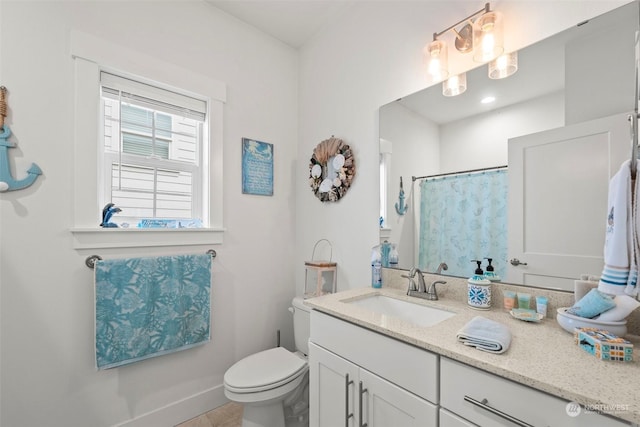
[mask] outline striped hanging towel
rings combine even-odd
[[[106,369],[185,349],[208,342],[210,338],[211,255],[206,254],[103,260],[97,261],[95,265],[95,338],[96,364],[98,369]]]
[[[624,294],[628,287],[634,288],[637,278],[635,232],[633,206],[632,181],[630,171],[630,161],[626,160],[622,165],[620,169],[611,179],[609,185],[607,219],[606,233],[604,251],[604,268],[597,289],[608,294],[615,295]]]

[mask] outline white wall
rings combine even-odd
[[[455,122],[451,122],[441,126],[440,173],[445,173],[505,165],[508,163],[508,142],[509,138],[525,135],[564,126],[564,91],[559,91],[524,102],[488,112]]]
[[[635,81],[635,57],[628,52],[635,52],[636,29],[638,25],[638,13],[636,8],[636,13],[620,12],[610,19],[609,25],[588,37],[576,38],[569,43],[565,52],[565,66],[567,75],[571,75],[572,79],[566,79],[565,89],[566,93],[566,125],[634,110],[635,98],[633,91],[628,90],[626,86],[617,82]],[[586,67],[590,69],[589,73],[579,72]],[[597,84],[605,81],[609,84]]]
[[[223,403],[221,384],[224,372],[232,363],[248,354],[275,345],[277,328],[282,330],[283,344],[292,345],[291,317],[286,308],[294,294],[295,247],[294,166],[297,156],[297,55],[296,51],[202,2],[44,2],[2,1],[0,23],[0,83],[9,89],[9,123],[18,147],[9,151],[19,177],[31,162],[39,163],[45,174],[29,189],[0,194],[1,380],[2,397],[0,423],[3,427],[42,426],[105,426],[119,424],[142,426],[171,426]],[[106,371],[95,372],[93,348],[93,298],[92,271],[83,265],[87,252],[72,250],[71,226],[73,177],[73,61],[69,54],[70,31],[81,31],[228,84],[224,114],[224,215],[227,232],[213,264],[212,315],[212,342],[200,347]],[[274,197],[241,195],[241,137],[253,138],[275,144]],[[146,250],[102,250],[99,255],[110,257],[202,252],[208,246]]]
[[[303,47],[300,54],[300,132],[298,148],[300,159],[295,170],[300,178],[308,176],[306,157],[310,156],[313,148],[317,143],[333,134],[352,144],[358,164],[357,176],[348,194],[336,204],[321,203],[314,198],[304,178],[299,179],[296,188],[297,246],[296,264],[300,265],[315,241],[322,237],[331,239],[337,252],[339,290],[366,286],[370,280],[370,248],[378,242],[378,134],[377,109],[388,102],[426,87],[421,51],[432,38],[432,34],[445,28],[478,9],[478,2],[423,1],[419,2],[355,2],[348,14],[332,22],[330,26]],[[506,51],[512,51],[533,43],[580,22],[628,2],[624,1],[586,1],[570,2],[524,1],[492,1],[492,8],[503,12],[505,17]],[[450,56],[452,75],[473,67],[471,59]],[[302,272],[296,271],[296,278],[301,278]]]
[[[398,244],[399,260],[399,266],[403,268],[411,268],[414,264],[414,232],[413,223],[420,199],[419,187],[415,186],[413,193],[411,177],[437,173],[440,169],[440,134],[439,127],[434,123],[415,113],[399,103],[392,103],[384,106],[385,113],[380,116],[380,137],[393,142],[393,152],[390,157],[387,217],[387,227],[392,229],[387,241]],[[395,209],[395,205],[398,201],[400,175],[402,176],[405,195],[405,202],[410,206],[404,215],[398,215]]]

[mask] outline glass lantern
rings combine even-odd
[[[310,298],[336,292],[337,268],[337,263],[332,261],[332,247],[330,242],[325,239],[320,239],[314,246],[312,256],[310,261],[305,261],[305,281],[304,298]],[[315,255],[316,249],[319,243],[324,241],[329,244],[330,250],[330,256],[328,261],[324,260],[316,260]]]

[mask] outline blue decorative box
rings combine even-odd
[[[631,342],[612,334],[605,330],[594,328],[576,328],[574,334],[575,341],[582,349],[599,359],[604,360],[631,362],[633,359],[633,345]]]

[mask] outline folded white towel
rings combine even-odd
[[[629,284],[630,270],[635,265],[634,242],[632,219],[632,205],[630,160],[626,160],[622,165],[620,169],[611,179],[609,185],[608,200],[607,223],[604,251],[604,268],[599,282],[598,289],[605,293],[613,295],[623,294]]]
[[[640,303],[633,297],[626,295],[618,295],[613,300],[616,305],[617,306],[604,312],[594,319],[605,322],[616,322],[625,320],[630,315],[632,311],[639,307]]]
[[[457,334],[457,339],[461,342],[466,345],[475,347],[480,350],[495,353],[502,353],[508,350],[511,340],[511,334],[508,328],[504,325],[500,323],[480,316],[476,316],[465,325]]]

